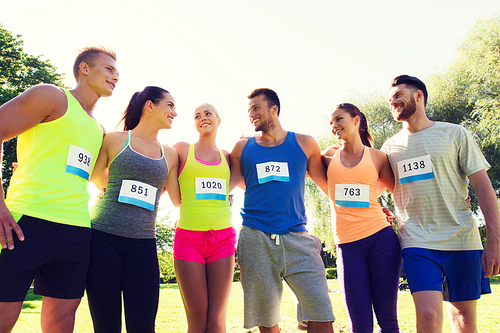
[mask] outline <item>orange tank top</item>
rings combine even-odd
[[[372,160],[369,148],[365,147],[361,160],[355,167],[347,167],[342,164],[341,159],[341,151],[339,150],[335,153],[330,163],[327,171],[329,195],[330,199],[333,230],[335,244],[347,243],[359,240],[367,237],[381,230],[389,225],[378,201],[376,192],[378,177],[378,172]]]

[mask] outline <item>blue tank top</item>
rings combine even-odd
[[[258,144],[253,137],[249,138],[241,154],[241,169],[246,185],[244,204],[241,214],[243,219],[243,225],[254,229],[273,234],[286,234],[290,232],[297,232],[306,231],[307,219],[305,213],[304,195],[305,175],[307,168],[307,157],[298,143],[294,132],[288,132],[285,141],[278,146],[268,147]]]

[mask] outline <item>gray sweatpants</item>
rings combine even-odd
[[[326,322],[335,320],[328,292],[324,266],[320,256],[321,242],[317,237],[306,232],[294,233],[289,233],[285,235],[272,235],[252,228],[242,227],[240,231],[238,245],[238,260],[241,270],[241,278],[244,300],[244,328],[248,329],[257,326],[273,327],[281,321],[280,308],[283,287],[282,278],[288,284],[297,306],[297,318],[299,322],[305,324],[309,321],[315,321]]]

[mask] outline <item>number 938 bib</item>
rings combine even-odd
[[[85,180],[89,180],[89,177],[92,165],[92,161],[94,157],[91,153],[84,149],[73,145],[71,145],[69,149],[66,168],[66,172],[72,174],[76,175],[85,179]]]

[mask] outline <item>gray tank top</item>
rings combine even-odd
[[[162,145],[162,157],[158,159],[147,157],[133,150],[130,144],[131,135],[129,130],[126,144],[109,165],[109,176],[105,195],[98,201],[91,211],[91,227],[97,230],[119,236],[138,239],[148,239],[155,238],[157,208],[160,196],[165,184],[169,171]]]

